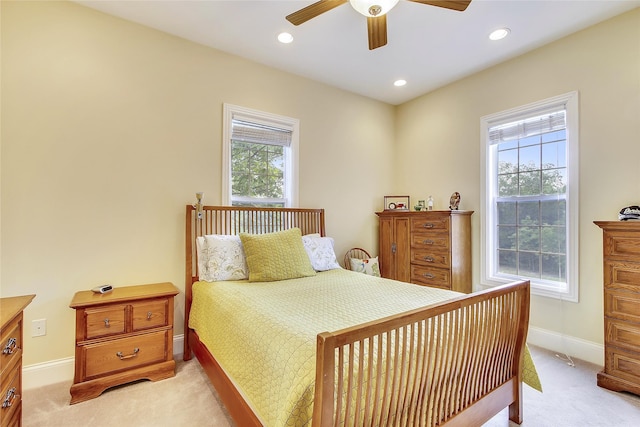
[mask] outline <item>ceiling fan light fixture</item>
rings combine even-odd
[[[367,17],[375,17],[384,15],[390,11],[398,2],[400,0],[349,0],[352,7],[357,11],[363,15]]]

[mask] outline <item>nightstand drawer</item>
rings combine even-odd
[[[102,307],[88,308],[84,311],[86,319],[85,339],[89,339],[120,334],[125,333],[126,324],[125,320],[127,307],[126,305],[111,305]]]
[[[161,301],[139,302],[132,305],[133,313],[133,330],[137,331],[151,328],[164,326],[168,325],[167,310],[168,312],[168,300],[159,300]]]
[[[9,420],[13,419],[16,412],[21,406],[21,370],[16,368],[15,372],[11,372],[7,375],[8,381],[3,378],[1,394],[0,395],[0,418],[2,421],[2,427],[12,425]]]
[[[21,356],[22,350],[22,317],[18,316],[3,329],[1,338],[0,339],[1,350],[0,359],[0,373],[1,371],[4,375],[5,369],[10,369],[14,364],[18,362]]]
[[[166,359],[169,331],[160,331],[146,334],[88,345],[83,347],[85,365],[84,370],[86,379],[127,370],[137,367],[155,363],[162,362]]]

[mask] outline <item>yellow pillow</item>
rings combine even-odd
[[[255,282],[283,280],[311,276],[316,274],[302,242],[302,236],[299,228],[293,228],[287,230],[265,234],[253,234],[241,233],[240,236],[246,257],[249,273],[249,282]]]

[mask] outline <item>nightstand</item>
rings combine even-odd
[[[70,390],[72,404],[97,397],[107,388],[137,380],[144,379],[155,381],[175,376],[175,362],[173,358],[173,337],[174,297],[180,291],[171,283],[154,284],[120,287],[104,294],[87,291],[77,292],[71,302],[70,307],[76,310],[76,337],[74,382]]]
[[[10,426],[20,426],[22,415],[22,364],[23,330],[23,311],[36,295],[0,298],[0,321],[1,325],[0,338],[2,349],[0,356],[0,394],[2,402],[0,409],[0,423],[1,427]]]

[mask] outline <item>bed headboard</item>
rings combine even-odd
[[[303,235],[317,233],[325,237],[324,209],[239,207],[233,206],[202,206],[202,219],[197,219],[196,207],[187,204],[186,209],[186,272],[185,295],[185,335],[188,331],[188,319],[192,296],[191,291],[192,284],[198,280],[196,257],[196,237],[213,234],[237,235],[243,232],[255,234],[262,234],[284,230],[295,227],[300,228]]]

